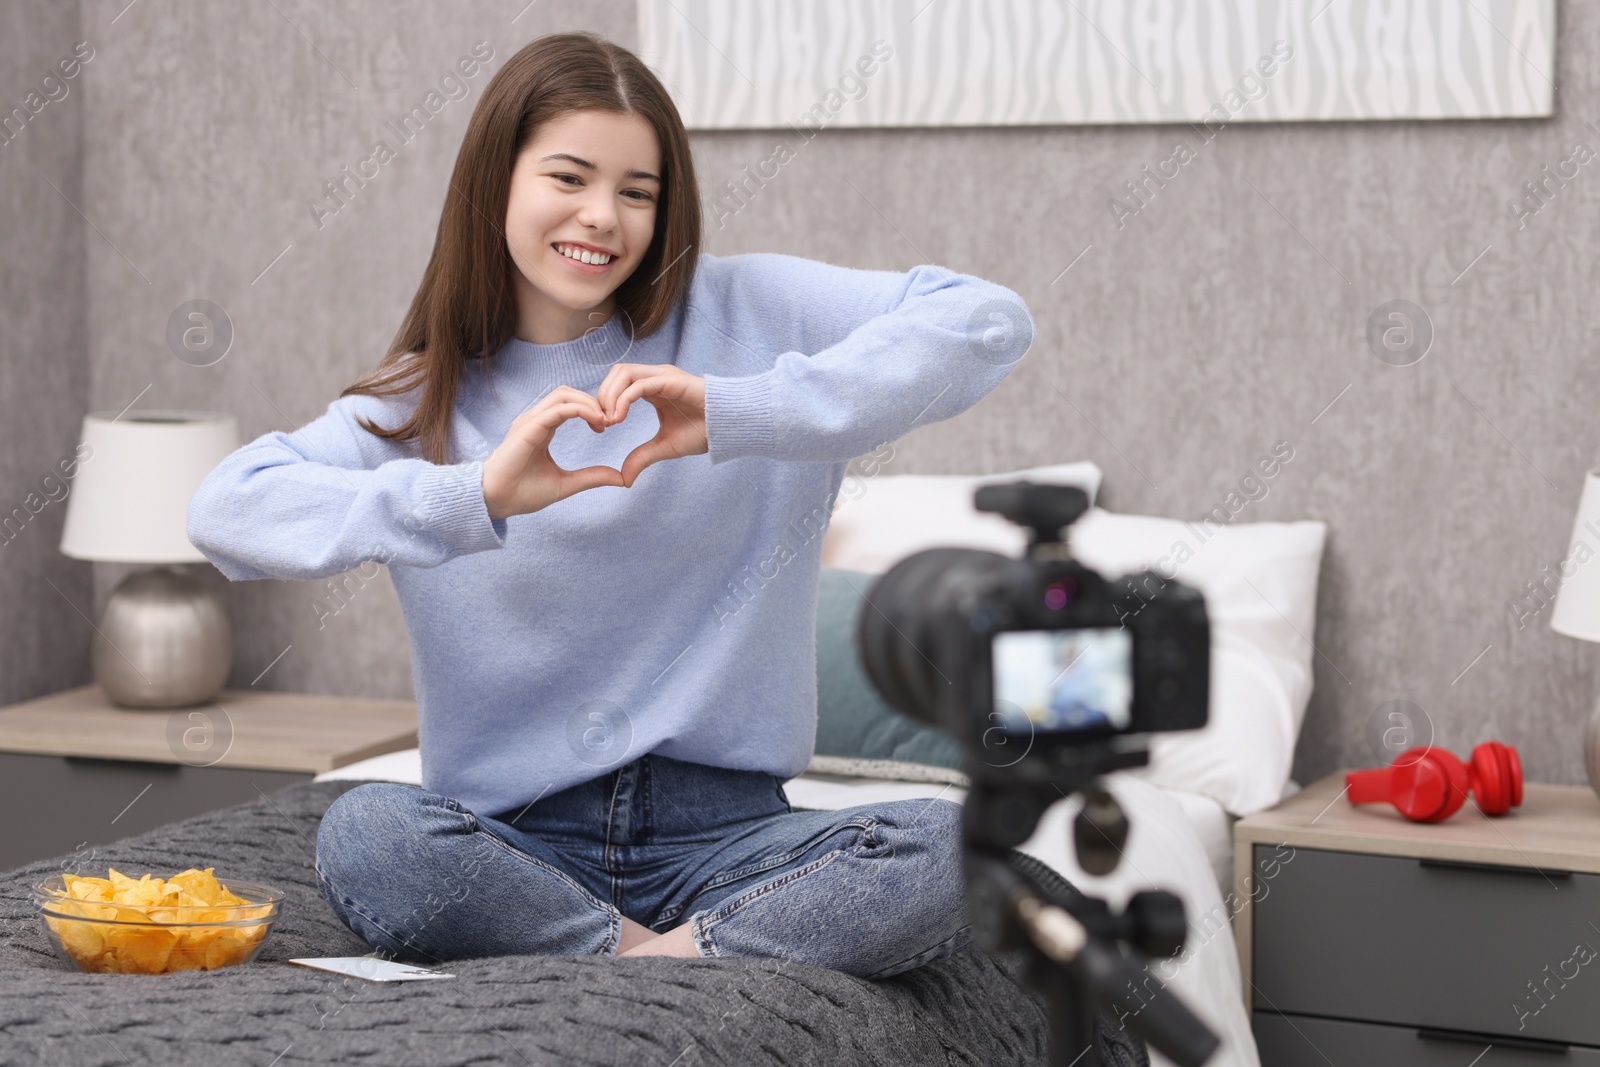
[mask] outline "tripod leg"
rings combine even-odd
[[[1098,1046],[1097,1017],[1093,1001],[1072,977],[1072,973],[1049,965],[1040,955],[1032,958],[1032,978],[1029,984],[1043,993],[1049,1018],[1050,1060],[1051,1067],[1102,1067]]]

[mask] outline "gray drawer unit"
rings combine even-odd
[[[9,814],[0,821],[0,870],[9,870],[40,859],[72,856],[62,869],[72,873],[105,875],[104,864],[94,858],[93,846],[135,835],[173,821],[258,798],[288,784],[311,780],[311,773],[196,766],[180,764],[7,753],[0,752],[0,808]]]
[[[1258,1009],[1253,1014],[1253,1025],[1262,1067],[1301,1067],[1331,1063],[1340,1067],[1469,1067],[1600,1067],[1600,1050],[1456,1033],[1434,1032],[1422,1029],[1301,1016],[1286,1016]]]
[[[1600,875],[1298,848],[1253,906],[1253,1006],[1256,1013],[1307,1015],[1472,1033],[1600,1047]],[[1273,850],[1257,845],[1255,862],[1271,858]],[[1430,1059],[1392,1061],[1379,1058],[1363,1062],[1436,1062]]]

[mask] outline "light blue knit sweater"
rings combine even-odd
[[[507,814],[647,753],[793,778],[808,766],[816,731],[815,619],[822,539],[849,461],[920,426],[957,416],[996,388],[1033,340],[1033,324],[1019,296],[1004,287],[928,264],[903,273],[850,269],[781,254],[700,255],[690,294],[655,335],[631,341],[620,314],[583,339],[545,346],[514,339],[492,357],[488,382],[480,361],[469,361],[452,426],[448,466],[360,429],[361,413],[387,428],[401,423],[416,397],[340,397],[324,415],[292,433],[268,432],[232,453],[205,480],[189,503],[188,538],[230,579],[327,579],[374,559],[388,565],[407,625],[419,716],[423,785],[486,815]],[[583,491],[535,513],[490,521],[481,491],[482,466],[517,415],[562,383],[593,394],[616,362],[673,364],[705,379],[708,453],[654,463],[628,488],[608,486]],[[601,435],[576,418],[556,430],[549,451],[563,468],[620,463],[659,428],[654,408],[642,399]]]

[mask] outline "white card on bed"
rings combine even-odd
[[[326,970],[368,980],[384,982],[452,978],[456,976],[427,968],[404,964],[370,956],[355,957],[295,958],[288,962],[314,968]]]

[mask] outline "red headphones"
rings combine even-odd
[[[1344,778],[1351,804],[1390,802],[1407,818],[1419,822],[1437,822],[1450,816],[1464,804],[1470,790],[1476,797],[1476,805],[1485,815],[1499,816],[1522,803],[1523,781],[1520,760],[1514,747],[1491,741],[1476,745],[1468,764],[1443,749],[1426,746],[1405,750],[1388,767],[1348,772]]]

